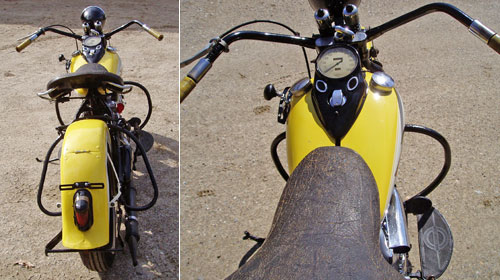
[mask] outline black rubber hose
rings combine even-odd
[[[57,118],[60,124],[60,125],[64,126],[65,125],[61,115],[60,116],[59,102],[60,104],[59,99],[56,99],[55,104],[55,109]]]
[[[43,187],[45,179],[49,161],[52,153],[54,149],[57,145],[64,137],[64,135],[60,135],[53,144],[52,144],[47,153],[43,164],[43,168],[42,173],[39,184],[37,195],[37,203],[41,211],[45,214],[51,216],[61,216],[61,212],[53,212],[48,210],[44,207],[42,203],[42,199]]]
[[[152,100],[150,94],[146,88],[141,84],[137,82],[129,81],[124,81],[124,84],[131,85],[135,86],[141,89],[145,94],[147,99],[148,105],[148,112],[146,117],[144,121],[141,123],[140,128],[142,129],[145,127],[149,120],[151,116],[152,112]]]
[[[133,134],[133,133],[129,131],[118,126],[113,125],[109,124],[107,125],[112,129],[117,130],[124,133],[128,136],[135,142],[137,147],[140,151],[142,156],[151,181],[154,193],[152,200],[147,204],[143,206],[138,206],[124,205],[129,210],[138,211],[142,211],[150,209],[156,203],[158,196],[158,189],[157,185],[151,166],[147,157],[146,152],[144,148],[137,138]]]
[[[278,25],[282,27],[283,27],[291,32],[296,36],[300,36],[300,33],[297,32],[288,26],[282,23],[270,20],[254,20],[252,21],[246,22],[236,26],[230,29],[219,36],[219,38],[223,38],[227,35],[236,30],[244,26],[245,26],[257,23],[269,23]],[[303,54],[305,59],[306,66],[308,73],[309,79],[311,79],[311,73],[309,63],[309,61],[307,57],[307,54],[304,47],[302,47]]]
[[[439,142],[442,146],[444,150],[445,156],[445,161],[443,165],[442,169],[436,178],[423,190],[413,197],[422,196],[426,196],[429,194],[440,184],[447,174],[450,168],[451,164],[451,149],[446,139],[440,134],[436,131],[432,129],[422,126],[410,124],[406,124],[404,131],[407,132],[413,132],[422,134],[427,135],[433,138]]]
[[[280,142],[286,139],[286,132],[282,132],[284,133],[279,134],[273,141],[271,145],[271,153],[272,159],[278,171],[285,181],[289,180],[289,176],[287,172],[284,168],[280,160],[277,152],[277,148]]]

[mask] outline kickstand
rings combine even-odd
[[[261,247],[265,240],[265,238],[256,237],[252,235],[247,231],[244,232],[245,236],[244,235],[243,240],[247,240],[249,239],[255,241],[256,243],[242,258],[239,264],[239,267],[243,266],[254,253]]]
[[[48,256],[48,252],[50,252],[62,239],[62,229],[52,240],[51,239],[47,245],[46,243],[45,250],[45,255]]]
[[[249,239],[261,244],[265,241],[265,238],[256,237],[252,235],[247,231],[244,231],[245,236],[241,239],[246,240],[248,240]]]
[[[51,159],[48,161],[49,163],[54,162],[59,160],[59,158],[53,158],[55,159]],[[35,157],[36,161],[41,163],[44,161],[42,160],[37,157],[36,158]]]

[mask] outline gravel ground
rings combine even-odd
[[[267,102],[261,97],[265,84],[272,83],[280,90],[307,75],[301,51],[293,46],[248,41],[231,44],[230,52],[221,56],[207,75],[181,107],[181,226],[181,253],[180,270],[183,279],[221,279],[236,270],[240,259],[254,242],[240,240],[245,230],[262,237],[267,235],[284,183],[275,169],[269,154],[269,146],[276,135],[284,131],[284,127],[276,122],[277,101]],[[404,103],[407,123],[421,124],[437,130],[449,140],[453,155],[451,170],[442,184],[430,197],[447,219],[454,234],[455,248],[450,266],[441,279],[500,279],[500,174],[499,170],[500,152],[499,67],[499,56],[468,32],[463,26],[444,14],[432,14],[386,34],[374,42],[380,51],[379,59],[393,78]],[[306,36],[317,31],[312,11],[306,1],[277,1],[221,0],[205,1],[181,0],[180,16],[181,60],[191,56],[211,39],[237,24],[254,19],[271,19],[285,23]],[[438,144],[422,136],[406,135],[398,176],[397,185],[405,198],[425,187],[440,170],[443,155]],[[431,1],[381,1],[362,1],[360,8],[361,23],[366,26],[376,26]],[[477,1],[453,0],[448,2],[457,6],[495,30],[500,30],[500,2],[493,0]],[[287,32],[282,29],[260,24],[255,29],[276,32]],[[181,70],[181,78],[189,71],[188,67]],[[419,258],[413,254],[411,260],[416,264]],[[315,58],[312,50],[308,58]],[[418,241],[413,238],[413,247]]]
[[[0,81],[0,93],[2,97],[0,104],[0,129],[4,141],[0,148],[1,187],[0,208],[3,224],[0,228],[0,234],[3,246],[0,250],[0,279],[131,279],[178,278],[178,126],[178,1],[38,1],[0,1],[0,33],[3,37],[0,47],[1,66]],[[65,24],[81,34],[80,12],[88,5],[100,5],[107,13],[106,32],[133,19],[139,19],[164,34],[165,39],[159,42],[136,26],[114,36],[111,43],[116,47],[122,59],[124,80],[138,81],[147,87],[151,93],[154,107],[152,117],[145,129],[155,136],[155,145],[148,154],[160,188],[160,194],[157,204],[152,210],[139,214],[141,240],[139,244],[139,265],[133,268],[128,251],[118,253],[113,267],[109,272],[100,274],[88,271],[76,253],[44,255],[44,245],[60,231],[60,218],[47,217],[37,208],[36,195],[42,164],[35,161],[36,157],[43,158],[48,148],[58,135],[54,129],[58,125],[53,104],[36,97],[35,93],[44,91],[47,81],[65,72],[64,65],[56,60],[60,54],[70,57],[75,48],[74,40],[48,33],[21,53],[15,51],[16,39],[29,34],[41,27],[51,24]],[[51,164],[47,175],[45,204],[53,207],[60,197],[56,188],[59,178],[58,164]],[[135,183],[138,188],[140,202],[146,202],[151,194],[144,165],[140,159]],[[136,103],[131,95],[124,112],[141,114],[145,111],[144,103]],[[75,111],[70,106],[63,109],[64,115],[68,116]]]

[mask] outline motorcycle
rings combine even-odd
[[[228,279],[295,279],[300,278],[343,279],[436,278],[442,275],[450,262],[453,248],[453,239],[447,222],[427,196],[441,183],[450,168],[451,154],[449,145],[444,137],[432,129],[405,123],[401,98],[394,88],[394,82],[377,59],[378,52],[372,41],[384,33],[429,13],[437,11],[447,13],[467,27],[474,34],[499,53],[499,35],[453,6],[441,3],[429,4],[377,27],[366,29],[361,25],[358,14],[359,1],[309,1],[314,10],[319,33],[310,37],[302,37],[293,31],[294,35],[235,30],[252,22],[242,24],[211,40],[207,47],[180,65],[184,66],[199,59],[199,61],[181,82],[181,103],[202,79],[221,53],[231,51],[230,44],[240,40],[260,40],[294,45],[317,50],[314,77],[309,76],[278,92],[272,84],[265,87],[264,94],[265,100],[279,97],[278,122],[286,124],[286,132],[279,135],[271,145],[272,158],[279,172],[287,182],[276,211],[270,232],[265,240],[246,233],[245,239],[254,239],[257,243],[242,260],[241,267]],[[430,185],[404,202],[394,184],[400,155],[403,135],[406,131],[430,136],[444,146],[445,162],[439,174]],[[414,271],[409,259],[411,248],[406,220],[409,213],[415,215],[418,220],[420,271]],[[277,151],[278,144],[286,139],[287,148],[288,174],[279,159]],[[223,87],[232,85],[230,79]],[[396,270],[387,269],[392,265]]]
[[[24,38],[22,43],[15,48],[19,53],[45,33],[51,32],[74,39],[76,43],[76,49],[69,60],[60,54],[59,61],[64,62],[67,73],[56,77],[48,82],[46,91],[38,93],[38,97],[54,103],[57,118],[60,124],[56,129],[59,136],[50,147],[43,161],[43,168],[37,192],[37,204],[41,211],[48,216],[61,217],[62,229],[45,247],[45,254],[58,253],[78,252],[84,265],[90,270],[104,272],[112,266],[116,253],[124,250],[124,241],[128,245],[133,265],[137,266],[137,248],[140,237],[139,232],[138,212],[147,210],[154,206],[158,197],[158,187],[146,153],[153,145],[153,136],[142,129],[148,124],[152,111],[150,92],[142,84],[132,81],[125,81],[121,78],[122,64],[116,49],[110,45],[110,37],[133,25],[139,25],[159,41],[163,40],[163,35],[138,20],[133,20],[109,32],[103,32],[107,16],[99,6],[89,6],[82,11],[81,16],[83,35],[77,34],[67,26],[57,24],[44,27]],[[43,204],[44,186],[49,163],[59,161],[60,171],[60,202],[57,206],[61,211],[53,211]],[[137,203],[137,191],[133,183],[132,171],[139,156],[143,159],[153,190],[153,195],[147,204],[141,205]],[[134,90],[141,92],[147,99],[148,109],[144,121],[135,116],[127,120],[123,116],[126,97]],[[61,104],[76,100],[82,101],[71,123],[66,123],[61,112]],[[59,158],[52,158],[52,154],[62,140]],[[120,236],[121,225],[125,224],[125,237]],[[61,242],[63,248],[55,247]]]

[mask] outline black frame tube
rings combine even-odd
[[[42,199],[43,187],[48,167],[48,164],[50,160],[51,155],[54,149],[60,141],[65,137],[62,133],[54,142],[50,147],[47,153],[43,164],[43,168],[42,173],[39,184],[37,195],[37,202],[38,206],[43,213],[49,216],[61,216],[61,212],[53,212],[48,210],[43,206]]]
[[[367,30],[367,40],[370,41],[380,36],[386,32],[405,24],[427,14],[435,12],[443,12],[451,16],[461,23],[467,27],[471,25],[474,20],[464,12],[452,5],[445,3],[431,3],[394,19],[381,25],[371,29]]]

